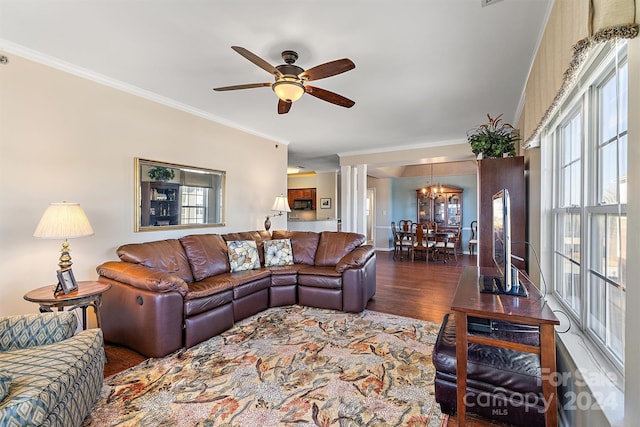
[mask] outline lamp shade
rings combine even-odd
[[[94,232],[84,211],[78,203],[71,203],[63,202],[61,203],[52,203],[48,206],[39,222],[33,235],[36,237],[47,239],[66,239],[93,235]]]
[[[272,85],[272,89],[281,100],[288,102],[294,102],[298,100],[304,94],[305,90],[304,86],[296,81],[284,80],[280,80]]]
[[[275,200],[271,210],[273,211],[286,212],[291,212],[288,202],[288,198],[283,195],[279,195],[281,196],[277,196]]]

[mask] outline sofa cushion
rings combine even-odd
[[[264,230],[259,231],[237,232],[228,233],[222,235],[223,239],[228,242],[231,241],[236,241],[251,240],[255,241],[258,251],[258,255],[260,258],[260,264],[264,266],[264,257],[263,242],[271,239],[271,236],[268,231]]]
[[[246,240],[242,241],[228,241],[227,244],[230,267],[231,272],[235,272],[256,269],[260,268],[260,260],[258,254],[256,242],[252,240]]]
[[[221,293],[233,289],[233,284],[226,276],[227,272],[222,275],[214,276],[192,283],[188,285],[189,289],[188,293],[184,297],[185,300],[197,299]]]
[[[12,379],[12,377],[8,372],[0,371],[0,402],[4,399],[7,394],[8,394]]]
[[[311,266],[300,269],[298,273],[298,284],[302,286],[316,287],[321,288],[338,289],[342,289],[342,274],[337,272],[334,267],[323,267]]]
[[[274,239],[290,239],[292,246],[292,248],[294,263],[299,264],[314,265],[318,245],[320,238],[320,234],[315,232],[297,231],[274,230],[272,237]]]
[[[179,239],[187,255],[195,281],[199,281],[215,275],[227,272],[230,270],[229,260],[227,250],[227,245],[222,236],[215,234],[203,234],[201,235],[191,235],[185,236]]]
[[[257,269],[249,270],[227,273],[219,276],[222,280],[223,279],[230,281],[234,287],[240,285],[259,280],[264,278],[268,278],[271,274],[270,270],[266,268],[261,268]]]
[[[232,302],[233,298],[233,291],[230,287],[228,290],[223,290],[214,294],[209,294],[205,296],[198,298],[186,300],[184,302],[184,316],[189,317],[201,313],[203,313]],[[199,281],[194,283],[200,283]]]
[[[321,233],[320,239],[315,257],[315,266],[336,266],[342,258],[356,248],[365,243],[366,239],[364,235],[356,233],[342,232],[333,232],[325,231]]]
[[[302,268],[309,267],[299,264],[292,264],[294,265],[280,266],[275,266],[269,267],[271,274],[271,287],[297,285],[298,271]]]
[[[294,265],[291,243],[290,239],[274,239],[264,242],[264,251],[265,257],[264,266],[279,266]]]
[[[270,287],[271,281],[270,277],[267,274],[267,276],[256,278],[255,280],[247,281],[243,281],[243,283],[234,284],[233,293],[234,303],[238,303],[238,300],[249,295],[255,294]],[[268,297],[266,293],[265,295],[266,298],[265,303],[266,304]]]
[[[122,261],[143,265],[152,269],[167,273],[175,274],[187,283],[193,282],[193,278],[189,262],[181,244],[177,239],[167,239],[165,240],[135,244],[129,244],[121,246],[117,249],[117,254]]]

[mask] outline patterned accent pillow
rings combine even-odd
[[[227,246],[231,272],[235,272],[240,271],[256,269],[260,269],[260,261],[256,242],[252,240],[246,240],[244,241],[228,241]]]
[[[290,239],[275,239],[271,240],[264,240],[265,266],[277,266],[294,265],[291,242]]]
[[[9,373],[2,371],[0,371],[0,403],[4,398],[8,394],[12,378],[12,377]]]

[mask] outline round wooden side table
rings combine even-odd
[[[55,285],[44,286],[33,290],[24,295],[25,300],[39,304],[39,308],[40,312],[52,312],[54,307],[58,307],[58,311],[62,311],[64,307],[71,307],[71,310],[78,308],[82,308],[83,318],[83,329],[87,329],[87,307],[93,307],[97,322],[98,329],[100,326],[100,310],[102,294],[110,288],[112,285],[94,281],[78,281],[78,289],[68,294],[60,294],[54,295]]]

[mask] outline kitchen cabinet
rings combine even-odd
[[[302,188],[300,189],[288,189],[288,202],[290,207],[293,208],[295,204],[294,205],[294,200],[298,199],[299,200],[312,200],[312,209],[315,210],[316,208],[316,188]]]

